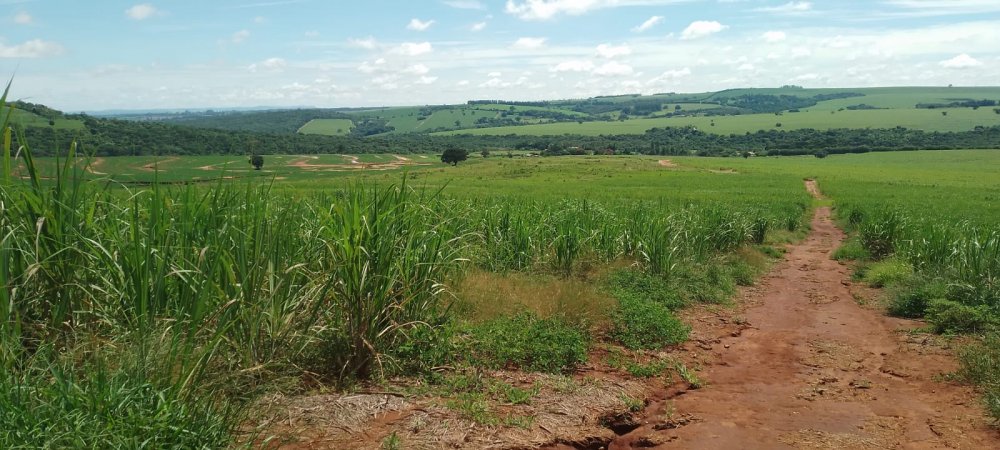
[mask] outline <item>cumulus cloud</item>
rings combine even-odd
[[[705,37],[722,31],[728,27],[716,21],[694,21],[682,33],[682,40],[690,40]]]
[[[10,46],[0,43],[0,58],[41,58],[61,55],[65,49],[59,44],[38,39],[34,39],[25,42],[21,44]]]
[[[21,25],[29,25],[33,23],[33,17],[28,13],[23,11],[16,14],[13,18],[14,23]]]
[[[610,59],[631,54],[633,50],[627,45],[615,46],[608,44],[600,44],[596,49],[597,54],[602,57]]]
[[[691,75],[692,71],[687,67],[680,69],[673,69],[665,71],[661,75],[649,80],[646,84],[650,85],[660,85],[664,84],[675,83],[679,80]]]
[[[284,58],[273,57],[257,63],[251,64],[248,68],[249,71],[254,72],[262,71],[281,72],[287,66],[287,62]]]
[[[547,38],[533,37],[524,37],[520,38],[512,44],[512,48],[516,49],[527,50],[537,49],[543,47],[547,40]]]
[[[431,27],[435,22],[434,20],[424,21],[419,20],[421,19],[413,18],[409,23],[406,28],[410,30],[419,31],[425,31]]]
[[[641,24],[633,28],[632,31],[639,33],[645,32],[663,22],[664,18],[663,16],[652,16]]]
[[[410,66],[403,70],[404,73],[419,75],[424,75],[428,74],[430,70],[429,67],[423,64],[417,64]]]
[[[470,30],[474,32],[478,32],[484,30],[487,26],[487,22],[479,22],[472,24],[469,28]]]
[[[416,85],[417,84],[427,85],[432,84],[438,80],[438,77],[432,76],[422,76],[416,81]]]
[[[159,10],[151,4],[147,3],[137,4],[125,10],[125,14],[132,20],[145,20],[161,14],[161,11]]]
[[[781,14],[789,14],[793,15],[806,13],[812,10],[812,3],[807,1],[791,1],[782,5],[771,7],[765,7],[757,8],[757,11]]]
[[[361,48],[370,50],[376,48],[378,44],[375,38],[368,36],[370,37],[364,38],[354,38],[348,39],[348,44],[352,47]]]
[[[982,66],[982,62],[967,54],[963,53],[950,59],[942,61],[938,64],[942,67],[950,69],[964,69]]]
[[[585,60],[572,60],[568,61],[565,61],[558,64],[550,69],[551,72],[589,72],[594,69],[594,65],[591,61]]]
[[[581,15],[597,9],[631,6],[642,6],[663,5],[683,2],[687,0],[526,0],[520,1],[508,0],[505,5],[505,12],[509,14],[514,15],[523,20],[547,20],[561,14],[574,15]]]
[[[779,42],[784,41],[787,37],[786,33],[782,31],[768,31],[762,34],[762,39],[769,43],[775,43]]]
[[[239,44],[243,42],[250,37],[251,34],[250,31],[244,29],[236,32],[231,36],[231,42],[235,44]]]
[[[433,47],[431,43],[427,42],[416,43],[406,42],[392,49],[392,53],[408,56],[417,56],[433,52]]]
[[[364,61],[358,66],[357,70],[363,73],[370,74],[374,73],[383,69],[387,61],[383,58],[379,58],[372,62]]]
[[[632,66],[614,61],[610,61],[594,69],[592,73],[599,76],[624,76],[633,74],[634,70]]]

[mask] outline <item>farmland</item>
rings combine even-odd
[[[94,398],[129,407],[111,436],[82,436],[83,442],[113,443],[137,433],[138,419],[155,409],[190,430],[197,442],[225,445],[240,439],[235,427],[253,418],[235,412],[273,392],[303,392],[291,379],[316,373],[331,386],[403,376],[418,382],[448,405],[443,411],[484,432],[493,426],[533,429],[531,413],[504,412],[504,396],[551,394],[552,387],[538,380],[537,394],[525,394],[504,375],[473,368],[516,369],[524,373],[570,373],[587,363],[612,373],[671,373],[698,378],[682,355],[656,356],[654,350],[675,347],[689,336],[688,309],[728,303],[740,286],[754,283],[789,243],[803,239],[814,203],[802,187],[802,178],[815,178],[836,205],[836,219],[855,234],[837,254],[857,261],[860,282],[889,287],[886,309],[904,317],[926,317],[936,330],[980,333],[996,320],[997,231],[995,218],[1000,214],[1000,153],[993,151],[946,151],[773,158],[721,158],[606,156],[540,158],[474,157],[456,167],[443,166],[434,155],[267,155],[263,171],[253,171],[244,156],[106,157],[71,164],[48,158],[14,160],[3,188],[3,308],[3,364],[17,368],[1,381],[5,392],[19,392],[13,386],[32,386],[31,395],[0,397],[0,404],[22,417],[23,426],[0,438],[45,445],[67,444],[59,430],[107,428],[97,403],[84,407],[82,415],[66,415],[54,405]],[[996,395],[987,355],[998,350],[987,345],[965,357],[968,376]],[[155,425],[142,432],[163,445],[185,445],[183,438]],[[648,394],[629,390],[614,395],[608,408],[638,398]],[[135,391],[158,397],[159,403],[129,403]],[[95,353],[85,351],[95,340],[116,343]],[[481,387],[468,390],[470,370]],[[263,434],[287,432],[279,427],[257,430]],[[72,346],[70,352],[51,352],[52,346]],[[604,360],[595,351],[618,355]]]
[[[820,104],[817,108],[794,113],[774,114],[755,114],[728,116],[689,116],[649,119],[637,118],[619,122],[586,122],[582,124],[574,122],[454,131],[444,132],[443,135],[467,134],[480,135],[504,135],[508,134],[537,135],[562,135],[566,134],[591,136],[625,134],[641,134],[653,128],[694,126],[703,131],[716,134],[753,133],[759,130],[793,130],[810,128],[821,130],[840,128],[891,128],[900,127],[928,131],[967,131],[979,126],[1000,126],[1000,115],[988,108],[974,110],[967,108],[930,109],[832,110]]]

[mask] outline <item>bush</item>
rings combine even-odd
[[[683,307],[686,303],[669,283],[664,279],[658,276],[639,271],[629,270],[621,270],[612,274],[609,281],[611,292],[618,300],[631,299],[647,301],[659,304],[671,310],[676,310]]]
[[[518,368],[522,370],[555,373],[567,371],[586,361],[589,342],[584,332],[566,323],[563,319],[556,317],[543,319],[530,312],[522,312],[516,315],[497,319],[471,328],[472,345],[470,362],[495,369],[504,368]]]
[[[610,336],[629,349],[655,349],[680,343],[687,339],[690,328],[673,315],[667,307],[659,303],[644,300],[630,297],[620,298],[620,304],[617,310],[612,315],[613,325]]]
[[[888,311],[890,315],[908,318],[921,318],[925,316],[929,304],[932,300],[946,297],[948,288],[946,284],[938,280],[931,280],[927,281],[919,281],[913,286],[906,286],[901,288],[895,295],[889,304]]]
[[[960,356],[961,368],[959,373],[964,379],[977,385],[983,394],[983,398],[988,412],[996,421],[1000,422],[1000,335],[994,333],[987,336],[982,343],[967,347],[961,351]]]
[[[890,259],[883,261],[874,263],[867,267],[863,277],[864,281],[873,287],[879,288],[903,282],[910,278],[913,274],[913,267],[908,263],[898,259]]]
[[[859,240],[855,238],[850,238],[843,243],[833,254],[833,258],[839,261],[849,260],[860,261],[868,259],[871,257],[870,253],[866,250]]]
[[[982,331],[995,324],[995,319],[991,316],[989,308],[984,306],[969,306],[961,303],[943,299],[936,299],[929,302],[926,314],[928,321],[933,325],[936,332],[941,333],[951,333],[974,332]]]
[[[10,449],[19,448],[226,448],[232,443],[230,433],[237,420],[234,415],[215,406],[213,401],[181,396],[176,389],[158,387],[139,371],[112,371],[102,368],[92,368],[86,371],[86,377],[76,377],[70,373],[54,367],[47,370],[28,373],[0,375],[0,448]]]

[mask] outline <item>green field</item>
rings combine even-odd
[[[781,115],[767,114],[703,117],[677,117],[650,119],[632,119],[620,122],[587,122],[580,124],[576,122],[465,130],[436,133],[442,135],[468,134],[501,136],[510,134],[529,135],[554,135],[573,134],[589,136],[624,134],[641,134],[653,128],[694,126],[703,131],[716,134],[751,133],[761,130],[831,129],[842,128],[893,128],[898,126],[925,131],[967,131],[979,126],[1000,126],[1000,114],[996,114],[991,108],[981,108],[975,111],[969,108],[884,110],[847,110],[841,111],[821,110],[817,108],[795,113],[786,112]],[[941,112],[948,112],[944,117]]]
[[[335,135],[345,135],[349,134],[353,125],[353,121],[346,119],[313,119],[301,127],[297,132],[304,134]]]
[[[50,125],[49,120],[45,118],[29,112],[15,109],[11,119],[12,123],[20,126],[43,127],[53,127],[58,129],[75,130],[84,130],[84,125],[82,121],[73,119],[58,118],[53,120],[54,125]]]
[[[837,256],[857,260],[858,279],[885,287],[889,313],[927,319],[928,329],[944,333],[985,333],[1000,318],[1000,290],[994,282],[1000,274],[1000,151],[957,150],[798,157],[720,158],[622,156],[476,157],[451,168],[430,155],[335,155],[265,156],[264,171],[253,171],[244,157],[126,157],[93,159],[88,173],[59,168],[55,159],[5,161],[0,178],[0,367],[0,417],[8,426],[0,436],[0,446],[71,447],[82,441],[97,447],[126,447],[138,436],[160,447],[228,447],[242,443],[246,424],[266,421],[256,401],[289,392],[340,390],[373,381],[384,387],[419,386],[416,395],[437,395],[448,409],[484,426],[516,427],[500,415],[520,391],[492,376],[492,369],[569,374],[588,364],[606,364],[593,350],[623,358],[623,378],[657,361],[649,357],[687,340],[689,329],[676,315],[681,308],[702,303],[723,304],[768,269],[785,244],[803,238],[814,201],[803,189],[802,178],[816,178],[852,237]],[[963,355],[964,379],[979,382],[988,396],[999,394],[994,343]],[[696,369],[667,364],[655,370],[671,377],[689,377]]]

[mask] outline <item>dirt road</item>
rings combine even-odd
[[[755,288],[745,293],[745,318],[750,328],[720,336],[701,337],[712,344],[701,376],[708,386],[651,405],[644,413],[644,426],[612,442],[608,449],[643,447],[697,449],[865,449],[1000,448],[1000,434],[988,426],[974,394],[966,388],[939,380],[939,375],[956,370],[954,358],[934,338],[904,331],[919,327],[919,323],[888,318],[878,311],[861,307],[852,294],[849,269],[829,257],[845,237],[832,221],[830,207],[816,209],[807,240],[790,248],[783,261]],[[815,183],[807,181],[807,190],[820,196]]]

